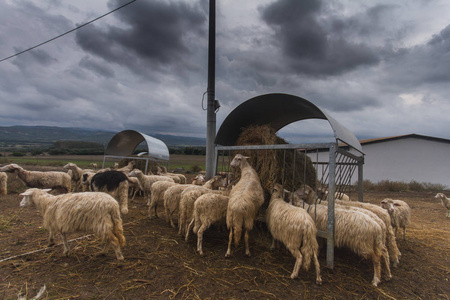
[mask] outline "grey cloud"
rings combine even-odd
[[[376,65],[380,60],[376,52],[376,50],[361,42],[347,40],[345,36],[339,35],[329,31],[328,24],[324,23],[320,18],[322,11],[322,2],[313,0],[304,1],[288,0],[280,0],[269,5],[261,10],[262,19],[273,28],[275,34],[274,38],[281,41],[282,50],[286,57],[286,65],[291,68],[294,72],[317,76],[339,75],[353,70],[361,66]]]
[[[189,61],[184,56],[190,54],[187,37],[194,37],[203,34],[206,17],[204,9],[199,4],[193,5],[177,2],[147,1],[138,1],[118,11],[114,15],[127,25],[120,28],[112,25],[103,29],[91,24],[82,30],[78,30],[76,36],[77,43],[85,50],[108,61],[124,66],[139,74],[145,74],[149,72],[149,67],[164,70],[167,66],[184,67],[189,66]],[[108,5],[112,8],[121,5],[120,1],[114,0]],[[148,66],[142,66],[143,62]]]
[[[386,80],[392,84],[396,84],[404,89],[408,89],[412,91],[423,88],[428,85],[434,85],[432,91],[439,87],[439,89],[449,90],[448,83],[450,80],[450,24],[437,34],[433,35],[427,43],[410,48],[404,48],[396,50],[387,51],[385,68]]]
[[[114,76],[114,70],[104,63],[102,64],[87,57],[83,57],[79,62],[79,66],[87,69],[91,71],[100,76],[107,78],[113,78]]]

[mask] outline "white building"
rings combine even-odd
[[[450,140],[446,139],[414,134],[409,135],[363,140],[360,141],[364,154],[365,152],[363,171],[363,176],[364,180],[369,180],[375,183],[382,180],[400,181],[405,182],[415,181],[423,183],[428,183],[441,184],[449,188],[450,186]],[[328,159],[328,153],[321,152],[319,160]],[[355,175],[352,181],[356,180]]]

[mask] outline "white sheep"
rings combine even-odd
[[[175,182],[183,184],[185,184],[187,181],[186,177],[184,175],[175,173],[168,173],[166,167],[162,166],[157,166],[157,174],[160,175],[167,176],[173,178]],[[177,179],[178,177],[179,181],[175,180],[176,177]]]
[[[200,174],[196,175],[192,180],[192,184],[195,185],[204,185],[206,182],[206,180],[204,176]]]
[[[147,203],[149,206],[148,214],[150,218],[151,219],[155,217],[158,217],[157,212],[157,206],[159,205],[163,205],[164,203],[164,192],[170,187],[178,184],[174,182],[166,181],[157,181],[151,185],[151,192],[150,203]],[[154,216],[152,213],[154,210]]]
[[[171,178],[166,176],[154,175],[145,175],[142,171],[138,169],[135,169],[129,173],[128,176],[133,177],[137,177],[142,187],[143,192],[144,194],[144,198],[147,199],[147,204],[149,204],[151,200],[150,201],[151,193],[151,188],[154,183],[158,181],[166,181],[173,182],[175,181]]]
[[[187,228],[193,219],[194,204],[197,199],[202,195],[208,193],[222,193],[222,191],[207,189],[209,188],[193,186],[191,184],[191,187],[186,189],[181,193],[180,198],[179,206],[178,219],[179,235],[185,235],[186,242],[188,239],[190,229]]]
[[[339,191],[335,192],[335,199],[346,201],[351,201],[350,197],[346,194],[342,192],[337,192]],[[326,190],[322,192],[323,194],[321,198],[321,199],[326,200],[328,200],[328,190]],[[319,193],[320,195],[320,192]]]
[[[435,197],[437,199],[441,199],[442,204],[447,211],[446,213],[446,217],[450,217],[450,199],[446,197],[443,193],[437,193]]]
[[[142,187],[138,178],[134,177],[128,177],[130,194],[129,195],[131,198],[131,202],[133,202],[135,197],[138,192],[143,191],[143,187]]]
[[[239,169],[241,176],[238,182],[232,188],[227,209],[227,215],[226,219],[227,227],[230,231],[227,251],[225,257],[231,257],[231,244],[234,236],[235,247],[239,244],[242,232],[242,227],[246,228],[244,237],[245,241],[245,253],[248,257],[251,255],[248,242],[249,233],[253,228],[255,217],[260,207],[264,202],[264,193],[257,173],[247,161],[248,158],[238,153],[233,159],[230,165],[232,168]]]
[[[89,169],[84,170],[78,167],[75,163],[69,163],[63,166],[63,168],[71,176],[72,180],[72,191],[74,191],[83,190],[82,179],[83,173],[88,172],[93,172],[93,170],[89,170]]]
[[[64,189],[68,192],[72,191],[71,190],[71,179],[70,175],[64,172],[52,171],[47,172],[33,171],[28,171],[24,169],[20,166],[16,164],[10,164],[1,168],[0,171],[7,172],[12,172],[16,173],[20,180],[24,182],[27,187],[32,188],[55,188],[59,187]]]
[[[334,238],[335,246],[339,248],[344,247],[348,248],[365,259],[372,259],[374,270],[374,276],[372,281],[372,285],[377,286],[381,280],[381,260],[383,255],[388,253],[383,239],[384,235],[381,226],[367,214],[360,212],[335,207],[335,219],[334,230],[335,228]],[[328,207],[320,204],[312,205],[305,204],[306,209],[315,222],[318,230],[327,231],[328,215]],[[383,260],[387,271],[389,269],[388,260],[385,256]],[[391,279],[389,272],[386,277],[386,280]]]
[[[179,205],[181,197],[181,194],[185,189],[190,188],[201,188],[201,187],[193,185],[183,185],[179,184],[168,188],[164,193],[164,207],[166,218],[166,222],[170,223],[171,226],[175,228],[176,227],[173,220],[172,215],[179,209]]]
[[[98,167],[98,164],[96,163],[90,163],[89,166],[93,168],[95,171]]]
[[[217,176],[214,176],[203,184],[203,187],[213,190],[218,190],[227,186],[227,182],[226,178],[225,178],[220,175],[215,175]]]
[[[307,204],[312,204],[317,198],[315,191],[308,185],[304,184],[298,189],[292,193],[286,190],[284,191],[286,196],[289,200],[289,203],[294,205],[295,206],[300,207],[304,200]]]
[[[8,177],[6,173],[4,172],[0,172],[0,194],[3,195],[7,195],[7,183]]]
[[[197,235],[197,250],[202,257],[204,253],[202,249],[203,234],[205,230],[209,228],[212,224],[219,223],[225,224],[229,197],[221,194],[212,193],[208,193],[202,195],[195,200],[193,211],[193,215],[194,217],[189,226],[190,227],[194,224],[193,228],[193,232]]]
[[[120,246],[125,246],[125,239],[123,232],[122,220],[120,216],[119,206],[116,200],[106,193],[96,192],[74,193],[63,194],[56,196],[47,193],[50,189],[44,190],[33,188],[27,190],[21,194],[23,198],[20,204],[21,207],[35,205],[43,217],[43,227],[49,231],[49,246],[54,245],[54,234],[60,233],[64,246],[64,255],[68,256],[69,250],[66,235],[75,232],[81,232],[94,233],[106,243],[103,253],[105,254],[111,244],[118,260],[124,260]]]
[[[273,238],[272,249],[275,245],[275,240],[281,241],[291,253],[296,260],[293,271],[290,277],[293,279],[297,277],[301,266],[307,271],[310,266],[311,260],[314,260],[316,275],[316,283],[320,285],[322,282],[320,275],[320,267],[318,259],[318,255],[319,249],[316,237],[317,231],[316,227],[312,218],[304,209],[297,207],[285,202],[282,198],[283,189],[281,185],[275,183],[269,205],[266,211],[266,224]]]
[[[119,203],[122,214],[128,214],[128,198],[129,182],[129,178],[123,172],[112,170],[94,174],[91,180],[91,190],[99,192],[105,192],[109,194],[115,198]]]
[[[393,263],[393,267],[397,267],[401,256],[401,252],[398,248],[396,241],[395,236],[391,222],[390,216],[386,210],[374,204],[367,203],[354,201],[349,201],[335,200],[336,204],[354,207],[359,207],[370,211],[382,220],[385,225],[386,235],[386,245],[389,253],[390,259]]]
[[[381,201],[381,207],[387,210],[390,215],[391,219],[391,223],[396,235],[398,228],[403,228],[403,238],[406,239],[406,227],[409,226],[410,222],[411,209],[407,203],[401,200],[395,200],[388,198]]]

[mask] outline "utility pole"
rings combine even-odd
[[[210,0],[209,15],[209,32],[208,55],[208,76],[207,99],[207,128],[206,151],[206,179],[208,180],[213,177],[215,161],[215,145],[214,143],[216,135],[216,110],[219,106],[217,101],[215,99],[215,44],[216,26],[215,22],[216,0]]]

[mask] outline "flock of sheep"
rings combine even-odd
[[[229,231],[228,247],[225,256],[230,258],[232,243],[237,246],[244,234],[245,254],[250,257],[249,236],[259,210],[264,202],[264,193],[257,173],[243,155],[237,154],[229,165],[240,174],[239,180],[231,183],[218,174],[207,182],[201,175],[196,176],[191,184],[187,183],[185,175],[170,173],[158,166],[158,175],[147,175],[135,168],[133,161],[121,169],[83,170],[71,162],[63,167],[67,172],[44,172],[28,171],[16,164],[9,164],[0,169],[0,194],[6,194],[6,172],[13,172],[30,188],[20,194],[23,198],[19,206],[36,206],[43,217],[43,227],[49,231],[49,245],[54,245],[54,234],[60,234],[63,241],[65,256],[70,252],[65,235],[75,232],[96,233],[105,243],[104,253],[111,245],[119,261],[124,259],[121,249],[125,244],[121,214],[128,214],[128,200],[133,201],[136,191],[141,191],[149,206],[148,214],[151,219],[157,216],[157,205],[163,205],[166,221],[176,228],[173,218],[174,213],[178,211],[178,233],[188,239],[191,232],[197,235],[197,252],[203,256],[202,240],[204,231],[215,223],[225,223]],[[348,248],[360,256],[373,262],[374,269],[373,286],[380,284],[382,268],[388,281],[391,277],[390,260],[395,268],[399,263],[401,255],[396,242],[397,228],[403,229],[403,239],[410,220],[410,207],[402,200],[385,199],[378,205],[350,201],[346,195],[336,195],[335,204],[335,246]],[[321,283],[317,231],[327,231],[328,208],[326,191],[316,194],[309,186],[304,186],[294,193],[287,191],[280,184],[275,184],[265,216],[267,227],[273,238],[272,249],[281,241],[296,259],[291,278],[296,278],[301,267],[308,271],[312,261],[315,267],[317,285]],[[447,211],[447,217],[450,217],[450,200],[441,192],[434,197],[441,200]],[[52,188],[63,188],[67,193],[55,195],[48,193]]]

